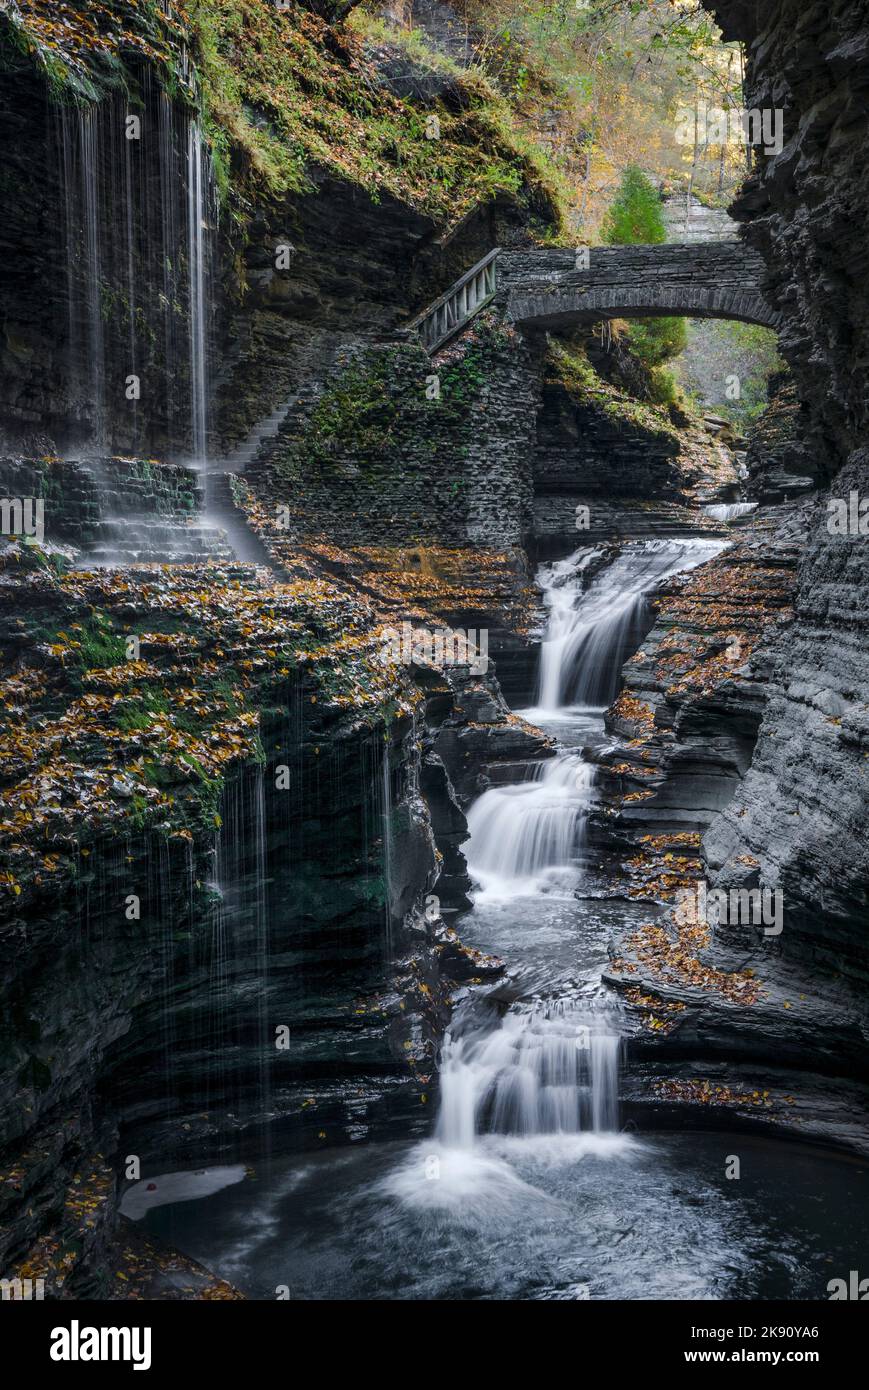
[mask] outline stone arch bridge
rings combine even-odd
[[[561,330],[606,319],[675,316],[729,319],[778,329],[781,318],[763,296],[765,266],[758,254],[736,239],[695,243],[593,248],[584,254],[569,248],[493,251],[413,323],[428,351],[434,352],[463,328],[480,310],[497,298],[503,302],[507,319],[528,329]]]
[[[516,323],[544,328],[558,328],[610,318],[673,316],[731,319],[776,329],[780,319],[761,294],[765,265],[756,252],[734,240],[687,244],[648,245],[592,249],[588,255],[588,269],[576,269],[577,252],[561,250],[502,253],[498,260],[499,283],[507,290],[507,316]]]

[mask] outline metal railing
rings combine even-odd
[[[444,294],[408,325],[409,329],[416,331],[424,348],[432,354],[457,333],[494,298],[497,290],[497,276],[496,261],[501,248],[495,248],[467,272]]]

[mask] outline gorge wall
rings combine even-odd
[[[862,628],[869,581],[869,556],[865,536],[828,533],[828,497],[865,496],[869,482],[866,453],[869,310],[866,295],[866,244],[861,230],[869,210],[869,178],[861,155],[867,136],[867,17],[864,4],[802,5],[782,0],[774,5],[711,5],[728,35],[742,38],[748,45],[748,106],[783,108],[786,139],[781,154],[762,161],[734,209],[768,267],[766,292],[783,316],[781,350],[792,367],[810,424],[800,444],[802,473],[812,473],[829,492],[821,496],[811,518],[807,552],[799,573],[794,624],[776,651],[769,698],[753,763],[730,806],[706,834],[705,851],[719,881],[752,883],[757,876],[782,888],[789,918],[780,948],[864,978],[869,850],[866,836],[869,682]]]
[[[428,1130],[436,1054],[456,986],[497,973],[498,963],[466,952],[450,922],[467,904],[464,809],[479,791],[546,756],[549,744],[506,710],[499,680],[515,706],[531,701],[539,613],[528,559],[600,542],[603,565],[613,540],[702,529],[698,506],[734,494],[734,471],[671,410],[638,403],[591,368],[595,342],[550,342],[505,322],[503,300],[432,361],[405,332],[406,321],[492,246],[558,230],[554,204],[520,150],[505,150],[473,86],[382,47],[372,58],[312,18],[320,90],[389,104],[388,180],[366,184],[359,147],[320,152],[307,185],[263,183],[274,111],[246,100],[243,139],[214,131],[214,165],[190,155],[197,101],[127,55],[133,110],[160,139],[131,152],[121,141],[129,101],[106,91],[95,115],[55,105],[19,50],[4,51],[10,215],[0,232],[3,267],[2,487],[47,501],[49,551],[13,543],[2,552],[4,871],[0,963],[4,988],[2,1266],[49,1261],[57,1292],[94,1291],[95,1249],[112,1239],[128,1153],[150,1170],[255,1152],[267,1130],[276,1143],[305,1147]],[[783,887],[787,925],[775,952],[857,981],[865,978],[869,676],[860,641],[868,578],[864,539],[828,535],[823,496],[768,519],[706,576],[672,586],[610,716],[610,734],[630,746],[600,760],[605,805],[592,829],[594,846],[628,856],[641,836],[690,836],[690,872],[700,873],[699,835],[716,882]],[[750,104],[786,109],[787,145],[749,184],[738,205],[749,242],[763,258],[805,429],[782,428],[780,474],[847,494],[867,487],[866,179],[852,153],[865,137],[865,29],[856,6],[780,3],[715,7],[727,29],[750,43]],[[196,443],[187,302],[191,293],[191,228],[205,231],[216,311],[203,330],[219,363],[206,434],[211,457],[233,453],[265,417],[273,422],[231,495],[263,546],[262,564],[240,565],[210,533],[190,527],[202,479],[183,463]],[[759,1024],[748,1010],[727,1027],[702,998],[670,1052],[680,1066],[711,1057],[723,1067],[738,1033],[742,1059],[808,1068],[824,1022],[813,1002],[789,1035],[774,1015],[782,984]],[[498,674],[383,661],[384,632],[407,622],[487,629]],[[425,115],[434,112],[490,180],[484,192],[448,181],[416,197]],[[123,516],[137,518],[161,569],[115,575],[85,568]],[[866,1065],[859,1019],[823,1032],[822,1069],[832,1073],[843,1033],[854,1069]],[[754,496],[777,502],[793,490],[771,471],[761,429]],[[745,669],[727,666],[722,649],[731,630],[748,637]],[[244,62],[246,3],[224,18]],[[636,1056],[658,1078],[655,1044],[641,1037]],[[190,193],[201,176],[209,193],[190,221]],[[147,386],[139,404],[125,393],[130,370]],[[273,1039],[292,1014],[292,1039],[283,1053]],[[80,453],[98,441],[102,459],[82,466]],[[253,7],[267,26],[282,23],[266,4]]]
[[[128,1154],[148,1173],[260,1151],[264,1142],[309,1147],[428,1127],[436,1050],[455,985],[495,968],[466,951],[444,918],[466,904],[465,823],[452,777],[472,796],[480,759],[528,755],[541,741],[511,724],[493,676],[385,660],[385,622],[506,621],[528,583],[516,546],[530,506],[518,445],[533,432],[535,373],[502,329],[480,334],[482,360],[463,350],[441,412],[441,437],[413,413],[411,397],[424,401],[427,357],[407,341],[402,323],[487,248],[555,215],[535,169],[495,131],[478,98],[450,76],[342,45],[326,22],[258,3],[209,9],[236,33],[226,41],[241,63],[246,37],[273,33],[272,63],[285,63],[284,38],[342,87],[341,98],[387,110],[398,149],[379,187],[346,174],[345,150],[323,147],[305,182],[263,180],[259,128],[212,131],[208,155],[189,53],[204,66],[207,43],[174,7],[116,4],[107,36],[62,26],[59,43],[71,91],[46,81],[45,39],[58,48],[52,3],[29,6],[23,44],[18,11],[0,16],[3,130],[10,150],[2,282],[1,482],[9,495],[45,505],[45,538],[2,537],[3,645],[2,1114],[0,1267],[45,1276],[51,1296],[123,1296],[112,1252]],[[273,476],[264,460],[239,493],[249,527],[299,496],[297,432],[331,418],[333,361],[346,370],[388,352],[387,390],[351,440],[356,475],[320,428],[322,487],[312,475],[305,532],[269,533],[257,564],[239,564],[202,508],[201,455],[235,448],[264,415],[287,415]],[[494,177],[486,197],[450,179],[451,196],[412,195],[413,158],[432,161],[423,118],[432,109],[450,126],[438,154],[458,172],[478,145],[475,173]],[[467,423],[471,406],[486,411],[486,368],[502,364],[504,426],[491,444]],[[418,547],[423,540],[467,543],[469,531],[500,546],[488,572]],[[339,544],[405,541],[432,593],[401,584],[405,553],[342,555]],[[403,468],[412,483],[385,512],[390,484]],[[409,442],[391,458],[385,446],[400,420]],[[203,355],[221,360],[221,372],[205,383]],[[460,447],[475,488],[461,494]],[[107,556],[146,568],[94,569]],[[129,116],[140,122],[141,140],[126,140]],[[491,477],[492,459],[504,454],[503,481]],[[359,126],[338,103],[339,129]],[[253,44],[252,83],[263,54]]]

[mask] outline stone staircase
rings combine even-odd
[[[298,399],[298,395],[293,395],[255,425],[248,435],[231,453],[216,461],[213,467],[215,472],[241,474],[256,460],[263,445],[275,439]]]
[[[275,569],[275,562],[263,543],[249,525],[244,514],[235,501],[232,486],[232,475],[228,472],[216,472],[209,475],[206,486],[205,518],[208,524],[217,528],[237,560],[243,563],[250,563]]]

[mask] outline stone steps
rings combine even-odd
[[[210,474],[207,483],[207,506],[206,515],[210,524],[219,527],[236,559],[244,563],[252,563],[273,568],[275,563],[265,546],[249,525],[243,513],[236,503],[233,493],[231,475],[227,472]]]
[[[293,395],[270,414],[258,422],[243,441],[229,454],[217,462],[217,468],[226,473],[243,473],[257,457],[263,444],[277,437],[282,425],[299,399],[298,395]]]

